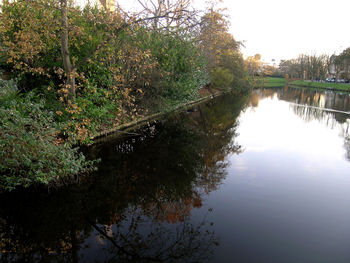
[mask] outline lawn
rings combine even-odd
[[[262,77],[257,80],[256,87],[282,87],[286,86],[286,82],[287,83],[285,78],[271,77]]]
[[[288,85],[293,86],[307,87],[314,88],[318,88],[335,90],[346,91],[350,91],[350,84],[348,83],[336,83],[320,82],[316,82],[300,80],[295,80],[295,81],[288,83]]]

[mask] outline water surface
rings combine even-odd
[[[256,90],[250,96],[242,97],[226,95],[184,113],[176,114],[136,131],[137,135],[124,134],[123,138],[96,145],[89,152],[90,158],[101,158],[99,172],[77,184],[48,192],[31,190],[19,191],[0,196],[0,218],[1,250],[0,259],[4,262],[20,261],[55,262],[332,262],[350,262],[350,157],[349,126],[350,96],[346,94],[286,88]]]

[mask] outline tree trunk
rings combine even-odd
[[[61,13],[62,19],[61,24],[62,28],[61,37],[61,51],[63,63],[64,68],[66,76],[66,83],[65,83],[67,87],[69,92],[68,95],[68,100],[72,100],[74,101],[76,97],[75,84],[75,76],[73,68],[70,57],[68,41],[68,5],[67,0],[60,0],[61,8]]]

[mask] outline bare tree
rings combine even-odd
[[[196,16],[198,12],[194,10],[191,6],[192,0],[138,0],[138,2],[142,8],[142,10],[139,15],[142,17],[156,17],[151,23],[153,30],[165,29],[169,30],[174,29],[185,28],[189,27],[193,25],[193,21],[196,21]]]

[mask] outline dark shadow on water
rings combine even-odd
[[[187,262],[200,262],[210,257],[218,243],[216,237],[206,216],[210,211],[205,212],[201,220],[191,220],[191,212],[195,209],[202,209],[203,197],[219,187],[226,175],[225,168],[228,164],[225,158],[229,154],[241,152],[241,147],[235,143],[237,120],[239,114],[246,104],[247,98],[238,98],[226,95],[187,112],[170,116],[165,120],[159,121],[141,129],[138,136],[128,137],[93,146],[88,152],[89,158],[101,158],[99,171],[85,180],[79,185],[68,186],[60,189],[52,189],[49,193],[45,190],[27,189],[0,195],[0,238],[0,262]]]

